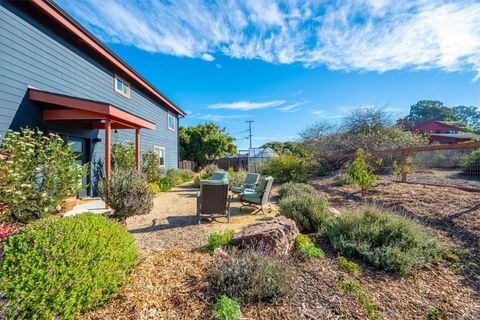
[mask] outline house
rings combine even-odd
[[[14,1],[0,0],[0,137],[9,129],[17,130],[22,127],[38,128],[59,133],[66,141],[72,143],[73,150],[79,154],[78,163],[92,163],[90,175],[84,182],[86,188],[80,195],[87,196],[94,195],[91,187],[94,183],[93,173],[95,169],[93,163],[104,164],[104,174],[110,175],[110,152],[112,143],[118,141],[135,141],[137,170],[140,165],[141,151],[153,148],[158,154],[161,165],[167,169],[178,168],[178,119],[186,114],[182,110],[151,84],[54,3],[47,0]]]
[[[439,121],[433,118],[426,121],[419,123],[411,130],[416,133],[423,133],[428,135],[431,143],[450,144],[465,142],[474,139],[480,138],[480,136],[472,133],[467,133],[461,132],[462,128],[457,127],[453,125]]]

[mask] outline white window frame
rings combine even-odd
[[[131,98],[131,87],[130,83],[126,81],[121,77],[116,74],[114,74],[113,81],[114,91],[118,94],[129,99]],[[127,93],[126,93],[116,87],[119,79],[122,83],[122,85],[126,87],[127,89]]]
[[[155,152],[159,158],[159,159],[160,167],[165,167],[166,165],[166,148],[163,146],[158,145],[154,145],[153,148]],[[162,150],[163,152],[163,163],[164,161],[163,166],[160,162],[161,162],[160,159],[158,152],[158,150]]]
[[[172,112],[168,111],[167,120],[167,125],[168,129],[172,131],[176,131],[176,118],[174,114]],[[170,117],[172,120],[173,127],[170,127]]]

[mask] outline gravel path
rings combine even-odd
[[[267,214],[255,214],[247,209],[241,212],[239,209],[241,205],[234,196],[231,205],[231,222],[227,224],[227,219],[222,217],[210,222],[204,220],[199,226],[196,214],[196,196],[199,190],[190,184],[184,184],[173,189],[169,192],[160,193],[154,200],[154,208],[150,214],[146,215],[131,217],[127,221],[128,230],[135,238],[140,255],[144,257],[152,252],[173,248],[196,249],[206,244],[208,235],[215,231],[232,229],[237,231],[246,225],[261,221],[269,218],[276,214],[274,205],[271,211],[266,210]]]

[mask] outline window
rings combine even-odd
[[[159,159],[160,166],[163,167],[165,166],[165,147],[158,146],[154,146],[154,150],[157,155]]]
[[[168,129],[175,131],[176,124],[175,117],[171,112],[168,112]]]
[[[131,90],[130,85],[129,83],[125,81],[117,75],[114,75],[114,88],[115,92],[125,97],[130,98],[131,96]]]

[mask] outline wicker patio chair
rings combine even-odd
[[[242,207],[239,209],[241,210],[245,207],[251,207],[258,208],[257,212],[260,211],[263,213],[265,213],[264,209],[266,205],[270,206],[269,200],[274,178],[270,177],[262,178],[256,189],[245,189],[239,196]]]
[[[231,197],[228,193],[228,184],[202,184],[201,190],[197,196],[197,217],[199,217],[198,223],[200,223],[202,216],[207,216],[210,218],[226,216],[229,224],[230,220],[230,209]]]

